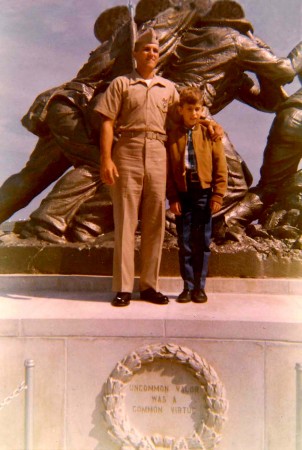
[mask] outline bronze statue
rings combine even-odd
[[[39,140],[26,165],[20,172],[8,178],[0,188],[0,223],[6,220],[15,212],[24,207],[36,196],[52,183],[60,178],[69,167],[90,164],[98,166],[99,154],[97,139],[92,137],[92,132],[84,115],[88,104],[96,90],[100,88],[109,71],[114,73],[113,66],[118,57],[120,44],[125,45],[128,35],[122,25],[129,21],[128,7],[119,6],[108,10],[101,14],[95,24],[95,33],[101,44],[96,50],[91,53],[88,61],[80,70],[75,78],[69,82],[40,94],[22,120],[22,124],[31,132],[37,135]],[[120,60],[117,65],[123,70]],[[74,137],[72,142],[68,142],[70,137]],[[117,43],[115,37],[118,33]],[[116,47],[112,44],[116,41]],[[126,60],[128,66],[130,61]]]
[[[274,236],[283,238],[287,237],[297,239],[297,248],[301,247],[300,240],[302,225],[301,180],[301,173],[298,169],[302,154],[302,87],[279,105],[268,135],[267,142],[264,152],[262,165],[260,171],[261,176],[257,186],[251,188],[244,198],[225,214],[223,220],[225,225],[223,233],[240,241],[245,230],[252,236],[259,236],[264,237],[266,232]],[[248,227],[254,220],[259,220],[261,227]],[[302,77],[299,73],[299,78],[302,84]]]
[[[93,106],[93,98],[90,105],[87,109],[84,101],[85,115],[79,101],[87,89],[86,84],[90,86],[95,81],[94,97],[102,93],[110,81],[118,75],[129,72],[129,64],[131,64],[131,52],[129,36],[131,28],[127,22],[120,30],[113,34],[109,43],[109,52],[110,58],[107,57],[108,64],[99,71],[98,57],[102,63],[105,59],[101,47],[94,52],[88,62],[81,70],[74,81],[84,83],[84,90],[76,97],[78,101],[71,104],[67,91],[70,87],[70,83],[58,92],[55,92],[47,103],[46,114],[44,119],[45,105],[42,114],[38,111],[43,121],[62,148],[71,156],[74,169],[66,173],[58,182],[42,202],[39,208],[31,214],[30,221],[22,232],[22,237],[36,236],[49,242],[64,243],[67,239],[73,241],[81,241],[94,240],[97,235],[113,228],[112,214],[108,213],[108,191],[99,180],[99,151],[97,131],[99,130],[99,122],[94,127],[94,117],[90,114]],[[161,44],[168,42],[167,49],[171,49],[176,45],[178,33],[183,32],[190,22],[194,14],[194,10],[187,6],[182,12],[172,6],[167,10],[170,18],[168,32],[161,40]],[[31,124],[33,115],[30,110],[23,122]],[[91,214],[91,205],[98,204],[98,214]],[[104,207],[107,215],[104,225]],[[159,63],[163,64],[163,57]],[[200,1],[201,4],[209,2]],[[165,30],[167,23],[165,19]]]
[[[117,11],[120,21],[111,34],[97,35],[104,41],[92,54],[75,79],[56,89],[40,95],[22,122],[30,130],[41,136],[26,168],[21,172],[25,195],[16,189],[18,174],[8,179],[0,189],[1,221],[25,205],[55,179],[60,179],[52,192],[43,200],[40,207],[32,213],[28,228],[24,230],[23,236],[33,235],[52,242],[64,242],[68,240],[88,240],[113,227],[108,193],[99,180],[98,169],[99,161],[98,140],[90,111],[89,102],[93,103],[93,97],[104,91],[112,78],[129,70],[131,46],[128,38],[130,30],[125,9]],[[245,19],[243,10],[239,4],[230,0],[217,1],[212,5],[209,0],[199,0],[195,5],[187,1],[163,0],[156,2],[142,0],[137,4],[135,20],[141,30],[147,25],[153,25],[160,37],[161,50],[160,54],[159,73],[175,82],[177,86],[196,85],[206,91],[209,114],[215,114],[236,98],[259,110],[274,111],[282,103],[286,96],[281,86],[291,81],[301,69],[301,44],[297,46],[288,58],[277,58],[265,43],[254,37],[252,25]],[[244,197],[252,181],[248,170],[226,135],[224,141],[229,170],[229,184],[223,210],[224,214]],[[26,186],[32,163],[43,159],[41,178],[30,188]],[[259,86],[246,75],[245,71],[252,71],[258,76]],[[45,158],[46,145],[52,155],[48,167]],[[99,18],[95,27],[96,35],[101,30]],[[7,207],[8,198],[19,197]],[[69,116],[72,120],[67,127],[63,124]],[[75,167],[61,178],[65,170],[71,166]],[[98,203],[98,215],[92,211]]]

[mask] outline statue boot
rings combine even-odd
[[[227,211],[221,221],[214,226],[214,237],[221,239],[226,239],[236,241],[240,241],[246,233],[245,232],[246,227],[255,220],[258,219],[264,207],[264,205],[261,193],[255,188],[248,191],[242,200],[237,203],[231,210]]]

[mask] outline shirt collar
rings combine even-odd
[[[143,83],[147,85],[146,80],[140,76],[140,74],[135,70],[130,74],[129,79],[130,77],[130,84],[132,85],[140,83]],[[166,86],[166,80],[163,78],[155,74],[152,79],[151,83],[152,85],[156,84],[164,86]]]
[[[183,128],[186,133],[190,132],[191,130],[192,132],[195,131],[198,127],[198,123],[192,127],[186,127],[183,123]]]

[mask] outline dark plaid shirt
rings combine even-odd
[[[186,168],[192,170],[196,171],[197,169],[195,155],[194,149],[192,135],[192,131],[194,131],[190,128],[191,129],[186,129],[187,133],[187,145],[185,155],[185,162]]]

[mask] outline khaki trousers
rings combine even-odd
[[[151,287],[158,291],[158,280],[165,226],[165,201],[166,179],[166,150],[164,145],[161,141],[138,138],[128,138],[122,137],[113,148],[113,158],[120,176],[111,188],[115,229],[115,240],[113,270],[113,291],[132,292],[135,272],[134,260],[135,248],[135,233],[137,228],[139,215],[141,222],[141,256],[140,291]]]

